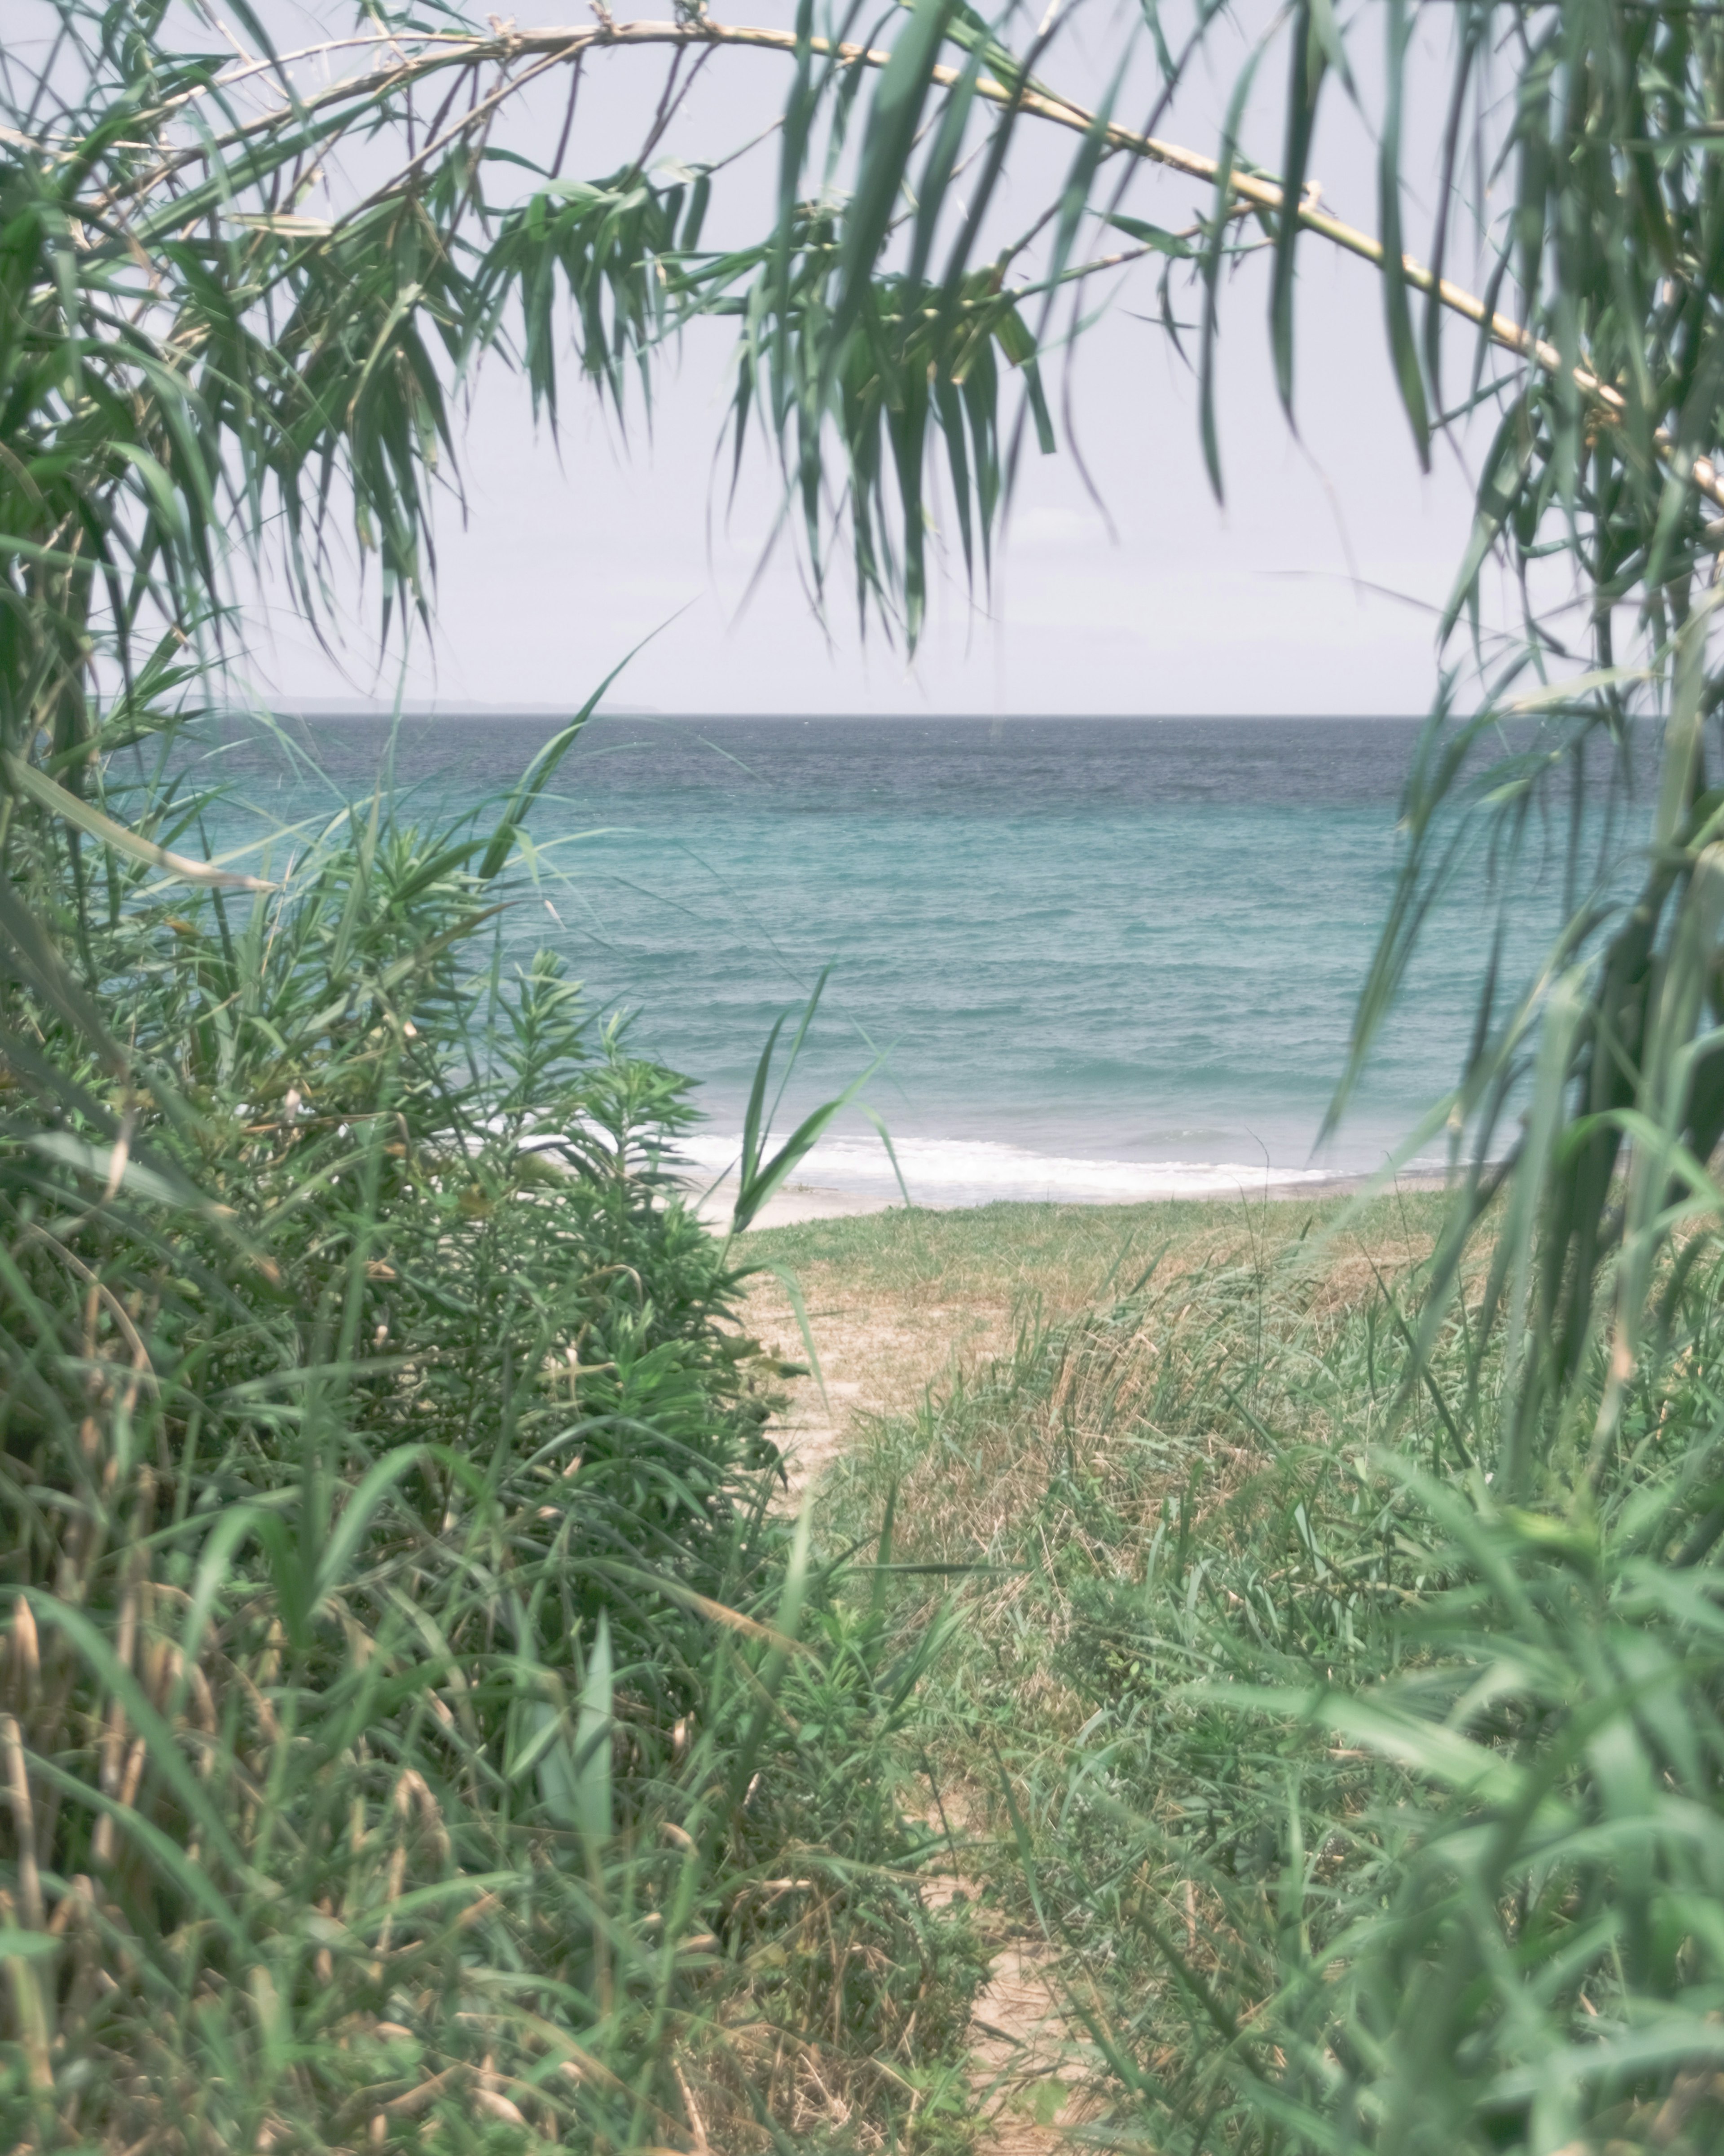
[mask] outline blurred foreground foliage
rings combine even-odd
[[[738,1325],[735,1246],[698,1222],[664,1165],[691,1113],[687,1086],[598,1023],[549,955],[505,972],[495,917],[521,896],[523,827],[591,702],[506,795],[445,829],[416,827],[389,792],[239,861],[207,859],[221,811],[182,754],[187,723],[246,701],[236,593],[261,577],[326,638],[370,573],[385,644],[430,614],[434,496],[459,479],[453,411],[469,369],[500,349],[555,417],[553,327],[572,295],[574,369],[613,392],[683,306],[706,183],[537,173],[524,204],[487,197],[522,161],[487,144],[487,121],[518,88],[515,33],[362,21],[357,76],[293,79],[251,8],[234,16],[255,61],[156,0],[45,5],[0,52],[0,2138],[8,2147],[228,2151],[421,2144],[465,2148],[770,2145],[783,2133],[945,2133],[977,1958],[961,1912],[925,1912],[914,1880],[926,1834],[900,1820],[887,1740],[912,1703],[921,1660],[842,1609],[828,1564],[774,1508],[777,1458],[763,1430],[779,1374]],[[742,1226],[822,1122],[772,1151],[756,1113],[733,1224]],[[318,191],[348,150],[381,181],[333,206]]]

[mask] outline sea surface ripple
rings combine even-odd
[[[861,1095],[888,1127],[910,1194],[919,1202],[1187,1194],[1378,1167],[1455,1077],[1468,1040],[1493,916],[1481,888],[1451,898],[1426,943],[1341,1131],[1317,1144],[1396,870],[1398,804],[1419,726],[1401,720],[610,719],[594,723],[562,766],[531,820],[535,884],[509,911],[502,932],[510,963],[545,944],[560,952],[597,1008],[629,1009],[632,1045],[699,1079],[706,1122],[690,1156],[716,1175],[734,1158],[750,1079],[770,1028],[831,969],[821,1009],[779,1115],[780,1128],[878,1061]],[[557,723],[541,715],[402,721],[309,717],[290,728],[322,773],[315,779],[265,747],[230,744],[227,773],[236,798],[284,823],[371,790],[389,762],[408,816],[439,817],[503,793]],[[897,1175],[868,1119],[853,1108],[800,1172],[806,1180],[886,1194]],[[1507,968],[1532,963],[1555,909],[1526,906]]]

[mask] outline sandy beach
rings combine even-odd
[[[757,1214],[751,1230],[780,1229],[812,1222],[870,1215],[904,1208],[898,1198],[793,1180],[783,1185]],[[1170,1187],[1163,1202],[1206,1202],[1224,1206],[1237,1200],[1285,1202],[1355,1195],[1371,1187],[1373,1178],[1350,1173],[1316,1183],[1267,1177],[1254,1181],[1241,1179],[1234,1194],[1215,1193],[1203,1201],[1191,1201],[1182,1190]],[[729,1223],[737,1190],[736,1178],[727,1176],[710,1185],[692,1179],[686,1184],[700,1218],[721,1232]],[[1384,1191],[1424,1192],[1444,1188],[1447,1178],[1434,1172],[1405,1172],[1383,1185]],[[958,1204],[916,1204],[909,1209],[917,1212],[959,1212],[978,1209]],[[1099,1214],[1114,1210],[1108,1200],[1090,1201]],[[995,1203],[1033,1205],[1039,1201],[1010,1199]],[[1152,1198],[1119,1202],[1135,1205],[1159,1201]]]

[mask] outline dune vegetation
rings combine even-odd
[[[1012,1344],[950,1372],[914,1410],[864,1414],[825,1487],[835,1537],[892,1522],[888,1611],[906,1640],[942,1632],[912,1734],[983,1942],[1042,1996],[974,2082],[999,2147],[1052,2147],[1051,2126],[1158,2150],[1302,2147],[1712,2148],[1721,2126],[1706,1942],[1716,1901],[1718,1616],[1705,1578],[1724,1525],[1716,1496],[1718,1260],[1691,1244],[1686,1278],[1670,1269],[1664,1358],[1625,1409],[1620,1462],[1588,1505],[1497,1502],[1471,1341],[1489,1279],[1481,1264],[1434,1341],[1416,1343],[1446,1202],[1433,1194],[1370,1201],[1112,1209],[1078,1229],[998,1207],[962,1225],[912,1214],[772,1233],[818,1303],[906,1257],[956,1301],[992,1235],[1007,1276],[1021,1238],[1106,1260],[1083,1306],[1024,1301]]]
[[[966,2146],[977,2132],[969,2019],[1004,1924],[1025,1940],[1084,2046],[1084,2090],[1018,2088],[1035,2121],[1075,2104],[1127,2143],[1196,2152],[1709,2150],[1724,2129],[1724,1468],[1716,1381],[1724,810],[1716,737],[1723,23],[1688,0],[1459,7],[1436,53],[1408,8],[1297,0],[1253,32],[1216,155],[1160,131],[1226,24],[1207,4],[1116,25],[1095,103],[1052,87],[1065,17],[983,18],[950,0],[751,28],[689,8],[539,31],[367,5],[307,54],[276,53],[269,9],[233,6],[231,38],[168,0],[27,0],[0,61],[0,2136],[32,2152]],[[829,1111],[772,1140],[767,1043],[728,1234],[710,1234],[669,1178],[690,1092],[585,1008],[551,954],[505,968],[495,924],[532,874],[526,828],[585,711],[499,798],[431,829],[382,788],[322,824],[212,859],[219,815],[186,730],[244,703],[247,626],[276,604],[330,635],[362,583],[387,654],[434,622],[434,502],[459,483],[461,401],[480,366],[513,368],[547,425],[577,379],[618,403],[706,317],[736,326],[732,448],[767,444],[818,596],[841,530],[864,613],[913,646],[923,619],[936,465],[956,555],[983,579],[1023,444],[1059,445],[1048,374],[1108,278],[1159,277],[1163,322],[1189,342],[1211,474],[1224,475],[1213,360],[1224,293],[1262,275],[1280,395],[1293,409],[1301,249],[1359,259],[1417,448],[1479,426],[1478,518],[1443,625],[1440,685],[1403,802],[1403,875],[1362,1003],[1338,1113],[1444,884],[1546,848],[1564,901],[1547,965],[1491,985],[1453,1097],[1454,1188],[1392,1212],[1139,1223],[1144,1244],[1024,1305],[1015,1337],[863,1431],[813,1504],[785,1512],[772,1419],[796,1368],[750,1335],[752,1267],[971,1265],[997,1222],[749,1232]],[[786,86],[752,230],[728,221],[728,166],[654,162],[681,85],[706,64],[774,69]],[[655,73],[638,157],[582,179],[579,83],[600,60]],[[1378,231],[1345,223],[1309,182],[1322,115],[1350,99],[1375,146]],[[1424,267],[1405,253],[1404,121],[1442,81],[1441,181]],[[1263,61],[1281,71],[1273,176],[1244,146]],[[1124,204],[1157,171],[1208,204],[1194,224]],[[1001,184],[1030,139],[1061,146],[1031,210]]]

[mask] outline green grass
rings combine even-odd
[[[858,1291],[926,1289],[947,1300],[1040,1301],[1053,1309],[1075,1309],[1109,1292],[1128,1291],[1152,1265],[1170,1264],[1182,1270],[1222,1254],[1270,1256],[1287,1246],[1341,1229],[1349,1250],[1405,1255],[1428,1248],[1441,1224],[1443,1199],[1429,1190],[1408,1190],[1360,1201],[1352,1198],[1208,1199],[1115,1205],[1007,1203],[951,1209],[904,1208],[752,1231],[745,1245],[750,1257],[781,1260],[811,1279],[827,1268]]]
[[[735,1256],[682,1207],[656,1163],[688,1113],[683,1081],[625,1055],[546,956],[510,978],[484,941],[500,895],[485,833],[414,829],[382,799],[337,824],[278,890],[164,895],[143,865],[114,870],[80,924],[85,964],[130,1050],[122,1084],[46,994],[0,983],[7,1115],[0,1131],[0,1770],[6,1794],[0,1849],[0,2140],[18,2148],[336,2149],[353,2145],[623,2148],[714,2131],[737,2148],[855,2121],[898,2137],[945,2133],[977,1955],[961,1912],[929,1917],[914,1887],[928,1836],[895,1810],[890,1748],[921,1677],[914,1647],[840,1599],[837,1569],[772,1510],[775,1367],[739,1332]],[[74,887],[51,829],[29,865],[46,902]]]
[[[1224,1216],[1208,1240],[1159,1208],[1135,1240],[1105,1216],[1011,1212],[808,1231],[748,1246],[877,1282],[1023,1303],[1015,1349],[875,1430],[834,1491],[823,1557],[773,1517],[763,1414],[777,1375],[737,1340],[741,1281],[656,1179],[681,1084],[583,1022],[552,965],[507,980],[481,952],[492,905],[560,746],[486,829],[418,834],[364,808],[262,887],[211,870],[198,805],[162,778],[133,787],[206,696],[225,699],[233,594],[280,546],[288,591],[316,634],[351,594],[335,526],[350,516],[386,647],[416,613],[429,626],[432,501],[459,485],[455,410],[485,352],[501,346],[554,413],[562,330],[570,362],[618,401],[673,331],[708,311],[742,326],[732,429],[758,424],[800,497],[813,583],[847,530],[859,599],[916,637],[925,598],[926,463],[943,461],[959,546],[985,573],[1020,388],[1044,447],[1056,283],[1148,254],[1165,321],[1193,321],[1208,461],[1223,262],[1272,244],[1271,340],[1290,409],[1301,230],[1377,258],[1301,194],[1321,90],[1348,90],[1378,147],[1393,367],[1419,447],[1462,392],[1398,274],[1407,11],[1289,10],[1269,33],[1287,62],[1283,192],[1230,136],[1203,226],[1081,213],[1149,151],[1019,74],[1051,64],[977,44],[968,11],[910,11],[884,65],[802,46],[786,124],[757,139],[779,179],[724,253],[702,247],[726,157],[603,180],[537,171],[508,146],[512,97],[542,73],[512,35],[380,23],[306,101],[250,85],[219,118],[227,45],[177,50],[161,8],[56,0],[0,80],[0,2129],[8,2147],[346,2150],[938,2143],[962,2133],[961,2030],[979,1950],[963,1912],[931,1919],[914,1891],[936,1839],[900,1815],[914,1768],[962,1777],[992,1820],[994,1893],[1047,1934],[1111,2075],[1121,2135],[1167,2156],[1714,2150],[1724,2140],[1724,1132],[1715,626],[1721,28],[1692,5],[1457,13],[1442,185],[1428,258],[1460,243],[1454,196],[1474,186],[1501,372],[1479,376],[1480,513],[1440,636],[1444,672],[1402,807],[1400,865],[1347,1075],[1362,1071],[1442,891],[1547,845],[1571,916],[1551,963],[1520,999],[1493,968],[1454,1112],[1511,1147],[1425,1266],[1429,1210],[1382,1215],[1362,1251],[1316,1240],[1295,1207]],[[1058,204],[997,183],[1025,126],[1075,129]],[[1207,11],[1181,58],[1152,37],[1168,98],[1215,58]],[[1527,606],[1506,642],[1476,617],[1489,566]],[[741,1214],[784,1167],[751,1121]],[[560,1175],[532,1151],[540,1117],[572,1134]],[[1660,737],[1662,769],[1634,810],[1637,742]],[[699,12],[652,33],[714,58]],[[539,55],[574,71],[608,23]]]
[[[1489,1456],[1491,1370],[1471,1351],[1483,1267],[1419,1366],[1407,1343],[1439,1207],[1367,1206],[1324,1242],[1295,1217],[1271,1238],[1220,1213],[1183,1209],[1158,1273],[1075,1314],[1028,1313],[1013,1352],[937,1389],[918,1414],[875,1422],[827,1489],[829,1532],[849,1538],[894,1522],[889,1606],[910,1637],[950,1627],[914,1731],[917,1753],[968,1830],[957,1861],[988,1882],[984,1923],[1045,1935],[1110,2092],[1116,2129],[1164,2151],[1654,2148],[1709,2150],[1724,2124],[1714,2083],[1691,2061],[1719,1998],[1724,1925],[1718,1543],[1718,1260],[1702,1246],[1674,1313],[1669,1355],[1636,1387],[1621,1463],[1591,1505],[1568,1500],[1554,1471],[1531,1507],[1500,1507],[1475,1462]],[[1037,1242],[1116,1249],[1125,1219],[993,1215],[790,1231],[807,1255],[848,1245],[863,1270],[890,1277],[918,1229],[944,1242],[963,1278],[1002,1279]]]

